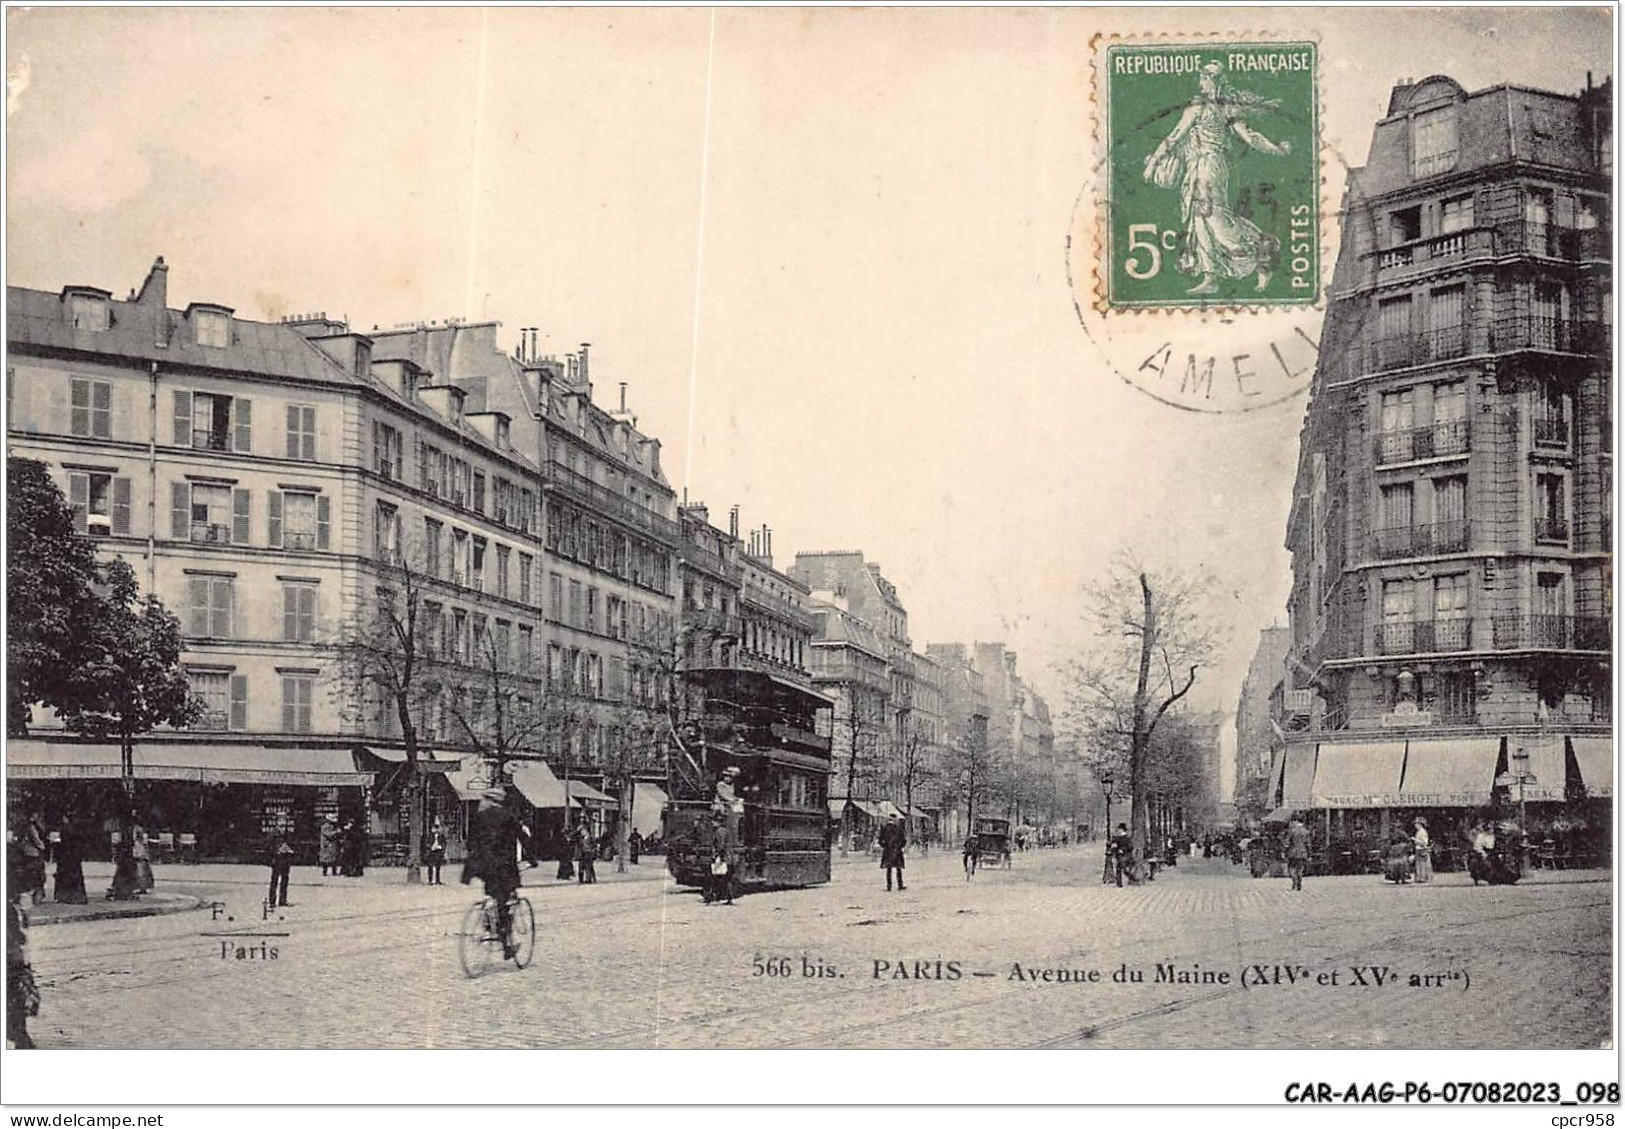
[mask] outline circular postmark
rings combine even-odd
[[[1348,165],[1321,143],[1313,43],[1158,40],[1151,44],[1095,44],[1095,129],[1101,152],[1093,180],[1077,197],[1067,240],[1067,275],[1079,323],[1112,373],[1145,394],[1174,408],[1207,413],[1249,412],[1279,404],[1308,390],[1320,357],[1327,208],[1323,202],[1322,158]]]

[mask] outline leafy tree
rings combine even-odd
[[[93,542],[77,532],[74,512],[48,473],[43,462],[14,456],[7,465],[8,592],[7,627],[8,690],[7,731],[10,735],[26,734],[33,704],[41,703],[60,712],[72,711],[78,704],[74,696],[85,684],[74,676],[86,660],[86,632],[94,618],[84,613],[95,603],[98,578]]]
[[[120,558],[100,565],[101,582],[93,603],[78,613],[85,622],[81,665],[66,678],[65,692],[70,705],[61,713],[67,728],[84,735],[119,740],[125,789],[133,787],[133,738],[160,725],[186,726],[201,716],[201,702],[192,695],[180,663],[182,644],[178,620],[155,595],[141,596],[133,569]]]

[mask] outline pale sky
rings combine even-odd
[[[1059,709],[1058,663],[1080,645],[1078,590],[1122,548],[1199,563],[1216,576],[1215,607],[1230,640],[1219,664],[1198,683],[1198,705],[1232,709],[1260,627],[1283,621],[1290,568],[1283,541],[1303,400],[1246,415],[1200,416],[1159,405],[1110,374],[1072,308],[1064,245],[1075,202],[1094,177],[1089,37],[1098,32],[1230,32],[1259,28],[1320,41],[1323,141],[1340,160],[1360,165],[1394,82],[1443,72],[1472,90],[1505,81],[1570,92],[1612,73],[1610,16],[1603,9],[1278,10],[717,10],[695,10],[10,9],[8,283],[50,289],[77,282],[127,292],[159,253],[169,261],[171,304],[217,300],[255,319],[320,309],[359,328],[451,316],[500,319],[510,348],[521,326],[540,325],[553,352],[590,340],[599,401],[611,405],[623,379],[643,429],[663,439],[674,486],[709,504],[719,525],[736,502],[747,526],[770,523],[781,567],[800,549],[861,548],[902,589],[916,643],[1003,639]],[[1334,159],[1325,171],[1334,204],[1343,175]]]

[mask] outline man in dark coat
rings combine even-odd
[[[881,851],[881,859],[880,864],[885,871],[888,891],[892,889],[893,870],[896,872],[897,889],[900,891],[906,888],[903,882],[905,831],[901,820],[893,817],[880,829],[878,838]]]
[[[709,864],[711,882],[707,900],[711,902],[722,901],[729,905],[733,905],[734,893],[734,873],[737,856],[728,818],[720,812],[714,813],[710,844],[711,858]]]
[[[285,829],[281,829],[272,838],[269,857],[270,877],[267,903],[269,907],[288,906],[288,886],[295,850],[291,845]]]
[[[505,960],[515,954],[511,933],[511,902],[520,885],[519,858],[520,844],[528,835],[521,820],[507,807],[505,789],[494,787],[485,791],[471,824],[467,855],[462,880],[465,885],[477,877],[483,881],[485,893],[495,904],[497,929],[502,939]]]
[[[1293,890],[1301,891],[1303,887],[1303,879],[1308,859],[1311,836],[1305,824],[1295,815],[1289,825],[1286,835],[1286,857]]]

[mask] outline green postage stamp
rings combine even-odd
[[[1108,42],[1097,59],[1097,93],[1104,116],[1105,154],[1097,295],[1102,310],[1314,304],[1320,296],[1321,234],[1317,50],[1314,42],[1158,42],[1150,44]]]

